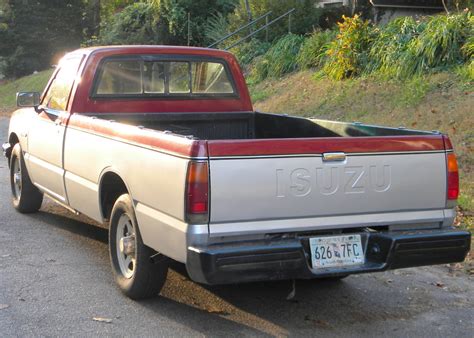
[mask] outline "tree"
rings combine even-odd
[[[52,62],[57,62],[65,52],[79,47],[82,39],[82,24],[83,4],[82,0],[10,0],[8,4],[10,12],[7,22],[8,29],[5,34],[6,39],[1,39],[0,48],[6,61],[5,74],[10,77],[16,77],[29,74],[36,70],[41,70],[50,66]],[[5,49],[5,45],[10,48]]]

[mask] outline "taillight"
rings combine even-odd
[[[456,157],[454,153],[447,153],[447,176],[448,174],[447,181],[447,200],[457,200],[459,193],[459,180],[458,167]]]
[[[209,208],[208,204],[209,184],[209,175],[207,162],[189,162],[187,174],[186,187],[186,211],[187,221],[191,223],[208,223],[208,212]]]

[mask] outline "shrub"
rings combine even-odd
[[[291,15],[291,32],[295,34],[305,34],[320,26],[320,23],[324,10],[320,8],[316,8],[314,0],[255,0],[250,2],[251,13],[254,19],[270,11],[272,12],[269,18],[274,19],[295,7],[295,11]],[[235,30],[249,22],[244,0],[240,0],[233,13],[229,15],[230,29]],[[271,41],[288,33],[288,16],[270,27],[269,34],[269,39]],[[266,33],[262,32],[260,38]],[[246,30],[244,34],[246,34],[250,31]],[[266,21],[262,20],[260,25]]]
[[[417,23],[413,17],[401,17],[394,20],[380,30],[376,30],[376,35],[369,51],[369,61],[366,69],[366,73],[377,72],[384,77],[388,78],[395,77],[399,77],[399,70],[400,72],[399,61],[407,52],[410,42],[418,36],[426,24]]]
[[[111,21],[106,24],[101,30],[100,36],[97,42],[101,44],[157,44],[161,42],[158,32],[158,19],[157,7],[150,3],[136,3],[126,7],[119,13],[111,18]]]
[[[252,78],[257,81],[260,81],[268,77],[280,77],[283,75],[293,71],[297,68],[296,57],[304,40],[304,37],[292,34],[288,34],[280,39],[263,55],[256,60],[254,68],[252,72]]]
[[[266,53],[270,48],[271,44],[267,42],[263,42],[253,38],[250,42],[240,45],[234,49],[234,53],[238,60],[241,65],[248,65],[252,63],[257,57]]]
[[[367,63],[367,55],[374,33],[373,29],[369,22],[361,19],[359,15],[355,15],[352,19],[343,15],[343,21],[338,23],[339,29],[336,39],[331,42],[326,52],[327,59],[324,68],[325,73],[332,78],[338,80],[354,76],[361,73]]]
[[[316,31],[312,33],[309,37],[305,39],[298,54],[296,59],[298,66],[302,69],[316,68],[321,67],[324,63],[326,55],[327,50],[331,41],[335,38],[336,34],[335,30],[327,30],[323,31]]]
[[[400,68],[399,74],[404,77],[425,72],[461,64],[465,60],[461,49],[472,32],[469,25],[472,25],[471,13],[466,12],[461,14],[449,15],[441,15],[432,17],[426,22],[426,26],[421,31],[418,37],[410,41],[407,51],[400,59],[398,63]]]

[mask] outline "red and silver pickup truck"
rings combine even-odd
[[[254,111],[242,72],[234,56],[224,51],[199,48],[151,46],[116,46],[81,49],[65,55],[42,94],[23,92],[17,94],[18,109],[11,117],[8,142],[2,146],[9,161],[14,206],[19,212],[30,213],[39,210],[44,194],[76,213],[84,214],[108,226],[111,264],[118,284],[125,294],[135,299],[157,295],[165,282],[170,258],[185,264],[190,277],[198,283],[217,284],[283,279],[340,278],[352,274],[463,261],[470,248],[470,233],[452,228],[458,189],[458,169],[450,138],[440,133],[267,114]]]

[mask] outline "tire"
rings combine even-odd
[[[116,200],[111,213],[109,235],[109,250],[111,263],[116,282],[123,293],[130,298],[135,300],[149,298],[157,296],[166,281],[168,269],[168,259],[158,259],[156,263],[152,262],[151,257],[157,253],[154,250],[144,245],[139,230],[131,198],[128,194],[123,194]]]
[[[18,142],[13,148],[10,158],[10,180],[12,195],[12,202],[15,209],[22,213],[32,213],[36,212],[40,209],[43,199],[43,193],[32,183],[27,170],[23,156],[21,147]]]

